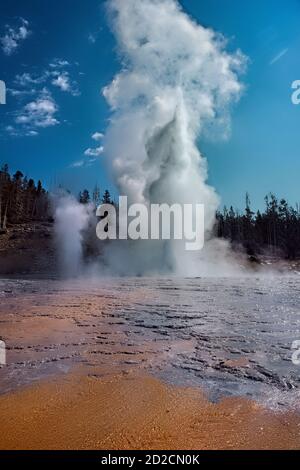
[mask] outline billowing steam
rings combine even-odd
[[[246,60],[240,52],[230,54],[225,51],[226,43],[222,36],[196,23],[183,12],[179,4],[174,0],[108,0],[107,5],[112,28],[116,37],[122,68],[103,93],[112,110],[111,120],[104,141],[107,163],[121,195],[127,195],[130,203],[205,204],[205,227],[207,235],[212,231],[219,199],[214,189],[207,184],[207,162],[198,149],[198,143],[204,134],[218,131],[222,136],[230,131],[230,105],[240,97],[242,87],[238,79]],[[181,242],[140,240],[104,242],[102,249],[102,264],[99,271],[117,274],[138,275],[169,272],[188,275],[228,273],[227,252],[226,243],[214,240],[206,242],[205,250],[199,254],[185,252]],[[56,212],[57,228],[62,253],[61,257],[67,274],[79,272],[81,261],[82,231],[88,223],[86,209],[69,199],[62,203]]]
[[[66,277],[72,277],[80,275],[82,270],[82,246],[83,232],[88,226],[91,215],[91,206],[79,204],[76,199],[69,195],[61,194],[55,197],[55,203],[56,207],[55,214],[55,228],[57,244],[59,248],[59,261],[62,275]]]
[[[105,140],[105,150],[112,173],[121,194],[129,196],[129,202],[158,203],[201,203],[205,205],[206,232],[212,229],[219,200],[215,190],[207,184],[207,163],[198,150],[197,139],[212,126],[222,134],[227,133],[230,127],[229,111],[231,103],[239,98],[242,88],[238,78],[245,61],[241,53],[229,54],[225,51],[225,39],[213,31],[197,24],[181,10],[180,4],[173,0],[109,0],[108,8],[123,66],[121,71],[103,92],[112,110],[112,118]],[[109,256],[111,263],[115,259],[114,266],[117,270],[125,251],[128,255],[126,266],[132,266],[133,273],[143,273],[153,270],[180,270],[184,262],[179,244],[143,242],[134,244],[133,252],[130,243],[120,246],[115,246],[114,254]]]

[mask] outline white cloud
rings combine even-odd
[[[69,93],[74,96],[79,96],[80,94],[77,81],[71,78],[70,72],[62,69],[63,66],[72,66],[68,61],[60,59],[56,59],[48,66],[51,68],[43,70],[39,73],[32,73],[26,72],[16,75],[14,82],[14,87],[9,90],[12,96],[21,98],[27,95],[32,95],[40,93],[42,86],[53,86],[59,88],[61,91]]]
[[[91,136],[93,140],[97,141],[97,142],[102,140],[104,136],[103,134],[99,132],[94,132],[96,133],[92,134],[92,136]]]
[[[100,146],[96,148],[89,148],[85,150],[84,155],[86,156],[93,157],[97,157],[101,155],[104,151],[104,147],[102,146]]]
[[[57,78],[53,79],[52,82],[53,85],[58,87],[63,91],[70,91],[71,86],[68,73],[67,72],[63,72],[63,73],[58,75]]]
[[[24,90],[20,90],[9,88],[7,91],[13,96],[18,97],[22,97],[30,95],[34,95],[36,93],[36,89],[32,88],[33,89]]]
[[[91,44],[95,44],[97,39],[97,38],[96,34],[92,33],[91,32],[88,36],[88,40]]]
[[[7,125],[5,129],[9,135],[14,137],[29,136],[37,136],[38,134],[39,133],[35,130],[25,130],[17,128],[11,125]]]
[[[44,128],[54,126],[60,123],[55,115],[58,111],[58,107],[49,90],[54,87],[62,92],[68,93],[74,96],[79,96],[80,93],[77,81],[72,77],[72,66],[79,64],[72,64],[66,60],[60,59],[54,59],[45,70],[41,70],[27,71],[21,74],[16,75],[13,83],[13,87],[8,89],[8,92],[14,97],[23,101],[27,98],[28,103],[15,113],[14,127],[12,126],[14,130],[8,131],[11,136],[18,135],[32,135],[36,128]],[[68,72],[63,68],[69,66]]]
[[[85,164],[85,160],[81,160],[73,162],[70,166],[72,168],[79,168],[84,166]]]
[[[96,158],[89,158],[89,159],[74,161],[70,166],[70,168],[77,168],[88,167],[92,165],[96,160]]]
[[[77,96],[80,94],[77,88],[77,84],[75,81],[71,82],[70,78],[69,73],[64,71],[65,72],[59,73],[54,73],[55,78],[53,79],[51,83],[55,86],[61,89],[61,91],[67,92],[72,94],[73,96]]]
[[[92,32],[88,34],[88,40],[90,43],[91,44],[95,44],[97,41],[102,31],[102,29],[101,27],[98,31]]]
[[[70,66],[70,64],[67,60],[56,58],[48,65],[52,68],[61,68],[65,67]]]
[[[13,127],[15,126],[9,125],[5,127],[6,132],[10,134],[12,136],[16,136],[18,135],[17,130]]]
[[[56,103],[49,92],[45,88],[40,95],[36,100],[32,101],[25,105],[21,111],[16,117],[15,122],[20,125],[24,126],[28,132],[32,131],[36,131],[36,128],[45,128],[54,126],[60,123],[55,116],[58,111],[58,107]]]
[[[31,32],[28,27],[30,23],[26,20],[20,17],[20,25],[15,27],[7,25],[6,27],[6,31],[5,35],[0,38],[0,42],[2,47],[3,53],[9,56],[16,52],[21,43],[26,39],[27,39]]]
[[[91,148],[87,148],[84,152],[85,157],[88,157],[88,159],[84,161],[85,160],[83,160],[85,166],[94,163],[97,159],[104,151],[104,147],[101,145],[97,146],[99,147]],[[103,134],[99,132],[94,132],[91,137],[94,141],[98,142],[102,140],[104,136]],[[82,161],[78,161],[80,162],[74,162],[77,163],[77,166],[81,166],[83,165],[79,165]]]
[[[45,72],[38,76],[34,76],[28,72],[24,72],[26,73],[16,75],[15,79],[14,81],[17,86],[25,87],[34,85],[38,85],[45,82],[47,79],[48,74]]]
[[[27,134],[29,136],[34,136],[38,135],[38,132],[34,130],[29,130]]]
[[[286,48],[282,50],[270,61],[269,65],[272,65],[279,61],[281,58],[285,56],[289,49],[287,48]]]

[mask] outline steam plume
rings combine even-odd
[[[175,0],[110,0],[107,5],[123,66],[121,71],[103,91],[112,111],[112,119],[105,138],[106,155],[114,178],[121,194],[129,197],[130,202],[157,203],[205,203],[206,232],[212,230],[219,199],[214,189],[207,184],[207,163],[197,148],[197,140],[213,125],[223,135],[230,131],[230,104],[239,98],[242,88],[238,77],[244,66],[245,60],[241,53],[229,54],[225,51],[226,43],[222,36],[196,23],[184,12]],[[145,241],[140,251],[141,258],[137,261],[139,271],[155,268],[155,263],[162,264],[160,249],[149,254]],[[164,245],[163,250],[168,252],[168,264],[176,269],[176,249]],[[139,249],[135,243],[135,257],[139,256]]]
[[[61,274],[66,277],[76,277],[81,273],[82,267],[82,246],[83,230],[87,228],[91,215],[91,209],[89,205],[79,204],[73,196],[59,194],[61,195],[56,196],[54,202],[56,207],[55,214],[55,223],[56,239],[59,251],[59,259],[61,271]]]

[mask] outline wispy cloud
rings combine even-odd
[[[81,159],[83,160],[79,160],[74,162],[70,165],[70,168],[80,168],[84,166],[85,164],[85,160]]]
[[[44,89],[36,100],[30,102],[26,104],[20,112],[16,115],[15,122],[16,124],[21,125],[24,131],[24,135],[33,135],[32,132],[36,135],[38,128],[45,128],[54,126],[60,123],[56,118],[56,115],[58,111],[58,107],[55,101],[48,90]]]
[[[92,139],[98,142],[102,140],[104,137],[104,135],[103,134],[99,132],[95,132],[92,136],[91,135]]]
[[[286,55],[289,49],[287,48],[286,48],[282,50],[274,57],[273,58],[270,62],[269,65],[272,65],[279,61],[280,59]]]
[[[51,62],[50,62],[49,66],[52,68],[63,68],[71,65],[68,61],[60,58],[56,58]]]
[[[74,80],[72,81],[71,82],[70,76],[68,72],[65,71],[61,73],[59,72],[55,72],[53,73],[54,77],[51,83],[55,86],[61,89],[61,91],[67,92],[73,94],[71,95],[76,96],[80,95],[80,93],[78,89],[77,84]]]
[[[96,162],[98,157],[103,154],[104,150],[104,148],[101,144],[96,147],[91,148],[93,147],[88,148],[84,151],[84,155],[86,158],[75,161],[70,165],[70,168],[79,168],[91,166],[92,164]],[[97,132],[96,132],[91,135],[91,137],[94,141],[99,143],[104,137],[103,133]]]
[[[88,36],[88,40],[91,44],[95,44],[97,40],[97,35],[93,33],[90,33]]]
[[[34,75],[27,72],[24,72],[26,73],[16,75],[14,82],[16,86],[27,87],[27,86],[38,85],[45,82],[47,80],[47,76],[49,76],[45,72],[40,75],[38,75],[34,76]]]
[[[31,32],[29,29],[29,22],[23,18],[19,18],[19,25],[15,26],[6,25],[6,33],[0,39],[1,46],[3,51],[5,55],[9,56],[16,52],[19,47],[24,40],[27,39]]]
[[[35,130],[31,129],[25,130],[27,129],[20,129],[19,127],[11,126],[13,125],[9,125],[5,127],[6,132],[11,136],[15,137],[28,136],[32,137],[38,135],[38,132]]]
[[[27,72],[20,74],[15,77],[14,83],[15,87],[20,87],[24,89],[40,85],[45,85],[45,83],[48,87],[51,85],[59,88],[61,91],[70,93],[74,96],[80,95],[77,81],[71,78],[70,72],[62,69],[62,67],[72,65],[67,61],[59,59],[55,59],[54,62],[49,64],[49,69],[44,70],[39,74],[32,74]],[[25,94],[24,91],[26,90],[15,90],[14,96],[21,96]]]
[[[101,156],[104,151],[104,149],[103,145],[98,145],[98,147],[90,147],[85,150],[84,155],[87,157],[96,158]],[[91,135],[92,139],[96,141],[96,142],[100,142],[103,139],[104,135],[100,132],[93,132],[95,133]]]
[[[10,96],[18,97],[22,97],[22,98],[29,95],[33,95],[36,94],[36,89],[34,88],[22,90],[18,90],[13,88],[8,88],[7,91],[12,95]]]
[[[39,88],[42,84],[43,86],[47,80],[47,72],[40,75],[34,75],[27,72],[25,73],[16,75],[13,84],[13,88],[9,88],[8,91],[12,96],[19,98],[24,98],[31,95],[33,96],[40,92]]]
[[[84,155],[86,156],[93,157],[97,157],[101,155],[104,151],[104,147],[102,146],[98,146],[100,147],[93,148],[89,148],[85,150]]]
[[[30,136],[42,128],[50,127],[59,124],[59,120],[57,118],[58,106],[52,95],[55,88],[62,92],[67,93],[73,96],[79,96],[80,94],[78,82],[72,77],[77,71],[72,69],[79,64],[73,64],[63,59],[54,59],[44,69],[31,71],[16,75],[11,88],[8,89],[9,94],[21,101],[22,105],[21,109],[14,113],[15,119],[6,130],[9,135],[13,137],[18,136]],[[29,101],[27,105],[25,100]],[[64,69],[68,66],[68,70]]]
[[[16,75],[13,84],[13,88],[9,88],[8,91],[12,96],[19,98],[23,98],[29,95],[33,95],[37,94],[40,86],[44,84],[47,80],[48,76],[45,72],[40,75],[33,75],[27,72],[20,74]]]
[[[95,161],[96,163],[96,158],[87,158],[89,159],[84,159],[73,162],[70,166],[70,168],[78,168],[87,167],[91,166]]]
[[[102,31],[102,29],[101,27],[98,31],[92,32],[88,34],[88,40],[90,44],[95,44],[97,42],[98,38]]]
[[[86,149],[84,153],[84,155],[91,158],[95,158],[100,156],[104,151],[104,147],[101,145],[98,146],[93,148],[90,148],[92,147]],[[103,139],[104,135],[103,134],[99,132],[96,132],[92,134],[91,137],[94,141],[99,142]]]

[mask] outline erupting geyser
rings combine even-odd
[[[215,189],[207,184],[207,162],[198,149],[198,139],[209,132],[225,135],[230,131],[230,105],[239,99],[242,89],[239,78],[245,64],[245,58],[240,51],[230,54],[225,50],[226,42],[223,36],[194,22],[181,8],[175,0],[108,0],[107,7],[112,28],[116,37],[122,69],[102,91],[111,109],[111,120],[104,139],[106,162],[121,196],[128,196],[128,204],[172,204],[204,205],[206,242],[203,251],[196,253],[187,253],[182,240],[119,240],[103,244],[103,254],[101,266],[94,262],[94,268],[101,273],[128,275],[139,275],[173,273],[184,275],[202,275],[229,274],[232,267],[232,260],[226,261],[227,243],[221,240],[209,240],[219,202]],[[85,213],[77,219],[81,221],[71,244],[67,240],[62,248],[67,258],[71,258],[67,271],[77,271],[80,264],[80,229],[87,224]],[[64,220],[68,204],[63,206],[62,215],[57,222]]]
[[[127,196],[130,202],[157,203],[199,203],[205,205],[205,228],[208,233],[212,229],[219,200],[215,190],[207,184],[207,163],[197,148],[196,141],[212,123],[224,134],[228,132],[230,124],[229,105],[239,98],[242,88],[238,76],[244,67],[245,59],[241,53],[229,54],[225,51],[226,42],[222,36],[194,22],[175,0],[111,0],[107,4],[113,30],[117,40],[119,53],[122,59],[122,70],[103,91],[112,111],[112,119],[105,138],[105,147],[107,158],[120,193]],[[181,263],[176,262],[178,247],[162,244],[154,246],[149,242],[134,243],[137,271],[158,270],[163,271],[164,267],[177,270]],[[117,258],[121,252],[130,251],[130,242],[123,250],[120,244]]]

